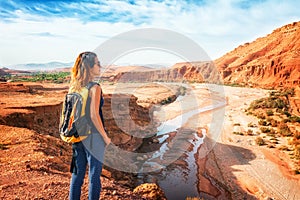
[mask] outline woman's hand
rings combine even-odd
[[[108,137],[104,137],[104,140],[107,146],[111,143],[111,139]]]

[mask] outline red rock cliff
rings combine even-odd
[[[272,33],[264,37],[259,38],[250,43],[246,43],[236,48],[215,61],[215,65],[219,68],[225,83],[236,83],[248,85],[268,87],[287,86],[295,86],[300,84],[300,22],[294,22],[294,23],[286,25],[273,31]]]

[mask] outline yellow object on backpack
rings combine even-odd
[[[62,140],[68,143],[76,143],[81,141],[87,138],[90,133],[91,135],[91,128],[93,127],[93,123],[91,122],[90,117],[87,113],[91,113],[86,109],[90,109],[90,101],[89,92],[90,88],[97,84],[96,82],[90,82],[87,86],[82,88],[79,92],[73,92],[66,94],[65,99],[63,103],[62,110],[60,118],[60,123],[59,128],[60,136]]]

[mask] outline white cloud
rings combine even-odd
[[[156,1],[137,1],[134,5],[121,1],[111,1],[97,5],[92,3],[70,4],[64,4],[64,8],[56,7],[55,10],[62,10],[71,9],[70,16],[51,16],[45,7],[39,7],[40,11],[48,14],[43,16],[34,13],[30,13],[23,9],[12,11],[11,16],[15,15],[18,17],[7,20],[0,21],[0,41],[2,46],[0,50],[0,66],[20,63],[60,61],[67,62],[73,61],[79,52],[87,50],[92,50],[106,40],[120,33],[138,28],[144,28],[148,27],[169,29],[187,36],[199,44],[209,55],[213,59],[217,58],[241,44],[252,41],[258,37],[262,37],[283,25],[300,20],[300,15],[298,9],[300,5],[299,1],[288,0],[284,1],[275,0],[255,1],[241,5],[243,1],[233,0],[229,1],[225,0],[218,0],[214,1],[207,1],[203,5],[195,4],[188,4],[184,1],[179,1],[175,3],[172,1],[154,2]],[[106,13],[108,16],[100,16],[96,13]]]

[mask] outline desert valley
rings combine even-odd
[[[114,146],[123,151],[133,152],[127,156],[117,153],[108,146],[104,170],[101,177],[102,183],[101,199],[263,199],[300,200],[300,22],[295,22],[279,28],[267,35],[238,47],[212,62],[204,61],[195,61],[175,64],[169,68],[155,69],[142,66],[107,67],[100,78],[105,100],[104,109],[105,122]],[[39,74],[0,67],[0,153],[0,199],[67,199],[70,178],[69,167],[72,152],[71,147],[60,139],[58,133],[59,118],[63,99],[68,90],[69,69]],[[88,182],[86,179],[83,190],[83,198],[87,197]]]

